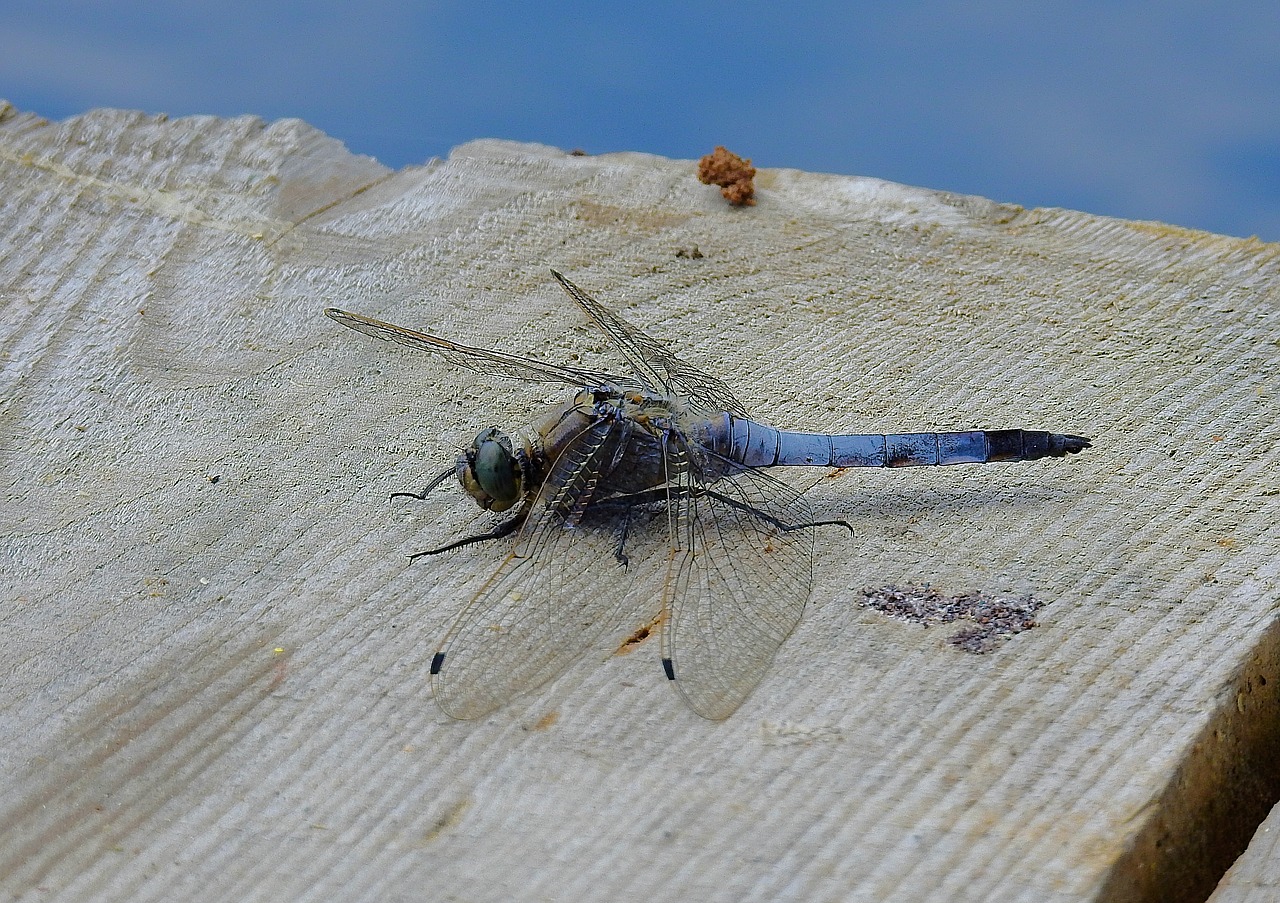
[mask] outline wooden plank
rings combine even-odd
[[[1280,806],[1277,806],[1258,830],[1248,848],[1233,865],[1209,900],[1209,903],[1271,903],[1280,897]]]
[[[391,172],[296,121],[164,119],[105,109],[55,124],[4,106],[0,117],[3,472],[1,658],[10,667],[0,723],[0,879],[6,891],[67,900],[467,899],[966,900],[1203,899],[1273,801],[1277,655],[1280,251],[1273,245],[1056,210],[1029,210],[866,179],[763,170],[754,208],[731,208],[683,162],[629,153],[586,158],[539,146],[476,141],[429,165]],[[874,432],[1022,426],[1088,434],[1095,448],[1071,460],[1014,465],[786,475],[824,516],[847,518],[856,536],[821,532],[810,609],[759,689],[728,722],[709,723],[688,712],[663,678],[654,641],[611,653],[651,615],[663,557],[634,555],[624,576],[633,608],[604,646],[558,681],[476,722],[451,722],[432,705],[427,675],[438,640],[503,553],[486,545],[408,564],[405,555],[489,522],[454,489],[418,504],[388,503],[389,492],[420,487],[485,425],[526,423],[564,396],[559,390],[502,383],[341,330],[319,313],[333,304],[485,346],[598,368],[618,364],[553,284],[551,265],[733,388],[760,418],[783,428]],[[863,588],[912,585],[1036,601],[1035,626],[976,656],[946,642],[962,625],[922,627],[862,606]],[[1239,804],[1223,815],[1213,788]]]

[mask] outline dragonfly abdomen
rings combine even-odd
[[[839,435],[795,432],[775,429],[746,419],[730,417],[728,458],[745,465],[760,467],[775,466],[890,467],[1034,460],[1046,457],[1060,457],[1089,448],[1090,440],[1078,436],[1020,429],[928,433]]]

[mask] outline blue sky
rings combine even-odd
[[[693,159],[721,143],[764,166],[864,175],[1033,206],[1052,205],[1280,241],[1280,2],[1048,2],[1030,0],[893,3],[644,3],[540,4],[366,0],[362,2],[74,2],[6,0],[0,8],[0,98],[55,120],[102,105],[168,113],[299,117],[392,167],[423,161],[475,137],[510,138],[598,152],[628,149]]]

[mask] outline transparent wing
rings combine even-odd
[[[455,364],[469,369],[515,379],[540,382],[557,381],[580,387],[586,386],[619,385],[619,379],[607,373],[552,364],[506,353],[466,346],[430,334],[412,330],[362,315],[334,308],[327,308],[324,313],[336,322],[367,335],[436,354]]]
[[[664,666],[689,706],[703,717],[720,721],[733,713],[762,679],[779,648],[799,622],[811,589],[815,538],[812,529],[783,530],[783,526],[811,523],[810,507],[797,492],[759,469],[749,469],[706,487],[699,484],[695,468],[687,469],[674,503],[676,545],[665,587]]]
[[[564,289],[591,321],[609,337],[626,359],[636,377],[656,395],[673,395],[683,397],[693,410],[712,413],[727,412],[746,417],[746,411],[724,382],[682,361],[655,340],[602,306],[560,273],[552,269],[553,274]]]
[[[598,483],[601,468],[612,460],[627,431],[617,422],[599,421],[580,435],[560,457],[535,501],[509,556],[454,623],[431,665],[434,696],[445,713],[464,720],[483,716],[518,695],[558,676],[608,629],[620,625],[619,609],[626,594],[626,573],[611,554],[617,540],[609,526],[591,523],[589,503]]]

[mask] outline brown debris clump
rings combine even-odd
[[[699,160],[698,177],[703,184],[714,184],[720,186],[722,195],[731,204],[737,206],[746,206],[755,205],[753,179],[756,172],[749,159],[745,160],[729,151],[723,146],[717,146],[714,152],[703,157]]]

